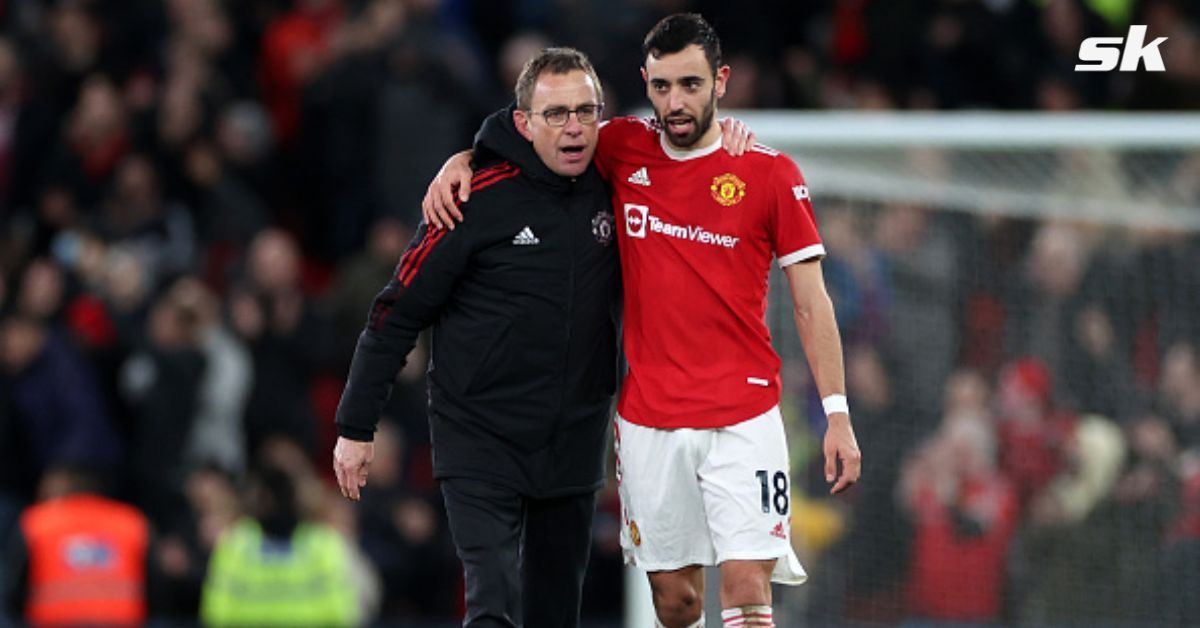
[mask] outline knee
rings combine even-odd
[[[660,622],[668,628],[679,628],[691,626],[700,619],[703,609],[703,601],[702,596],[690,582],[676,582],[652,585],[653,599],[656,613]]]
[[[723,574],[721,585],[721,598],[725,606],[732,607],[769,604],[771,598],[770,593],[770,583],[769,576],[763,576],[757,573],[743,573],[738,577],[730,578]]]

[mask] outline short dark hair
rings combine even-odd
[[[676,53],[693,44],[699,45],[703,50],[710,67],[714,74],[722,63],[721,45],[717,32],[697,13],[677,13],[661,19],[648,33],[643,43],[643,64],[648,56],[659,58],[664,55]]]
[[[577,70],[582,71],[589,75],[595,84],[596,94],[599,103],[603,103],[603,90],[598,76],[586,55],[577,49],[566,47],[550,47],[542,50],[525,64],[514,89],[517,108],[523,110],[529,110],[535,84],[542,74],[547,73],[559,75]]]

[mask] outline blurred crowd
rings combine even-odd
[[[819,531],[807,555],[817,573],[802,610],[818,621],[832,617],[867,623],[913,621],[915,625],[1190,625],[1200,614],[1200,526],[1200,238],[1195,234],[935,212],[912,205],[828,206],[818,216],[831,254],[826,271],[846,343],[847,383],[864,458],[863,482],[848,502],[800,509],[795,526]],[[796,415],[819,416],[801,391]]]
[[[331,490],[328,474],[335,410],[356,336],[413,231],[425,186],[447,154],[467,146],[481,117],[506,104],[522,63],[549,43],[573,45],[590,54],[608,88],[608,116],[643,107],[639,52],[644,32],[667,12],[701,10],[722,35],[733,74],[723,108],[868,109],[1188,109],[1200,107],[1200,6],[1180,0],[943,0],[933,1],[501,0],[6,0],[0,3],[0,548],[21,535],[21,515],[41,498],[64,494],[55,473],[86,468],[98,491],[136,507],[149,524],[150,615],[186,623],[198,618],[210,559],[221,533],[256,515],[249,476],[285,478],[299,518],[335,530],[347,543],[361,620],[407,623],[455,618],[462,586],[430,468],[420,347],[393,389],[364,502],[352,507]],[[1152,233],[931,213],[917,207],[829,207],[820,211],[831,287],[847,341],[850,396],[867,463],[864,484],[848,501],[801,510],[796,526],[828,526],[809,550],[816,577],[797,605],[823,618],[969,620],[1077,617],[1079,612],[1152,614],[1196,611],[1200,557],[1200,242],[1194,234]],[[1123,34],[1130,23],[1148,24],[1149,37],[1164,36],[1165,73],[1073,73],[1083,37]],[[584,614],[613,622],[620,617],[621,576],[613,495],[604,494]],[[0,555],[0,583],[10,580],[12,561]]]

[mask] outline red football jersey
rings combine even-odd
[[[730,156],[718,141],[710,147],[685,153],[670,148],[653,119],[615,118],[602,126],[595,162],[612,187],[624,288],[624,348],[629,367],[618,406],[621,416],[634,423],[657,428],[711,428],[731,425],[761,415],[780,401],[779,358],[773,350],[764,317],[770,265],[773,257],[783,266],[824,255],[804,179],[791,158],[759,144],[739,157]]]

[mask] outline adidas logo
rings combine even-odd
[[[649,187],[651,183],[646,167],[642,167],[634,172],[627,180],[629,183]]]
[[[787,538],[784,528],[783,522],[778,522],[775,527],[771,530],[770,535],[778,538],[786,540]]]
[[[511,244],[518,245],[536,245],[540,243],[540,240],[534,234],[529,226],[525,226],[513,239]]]

